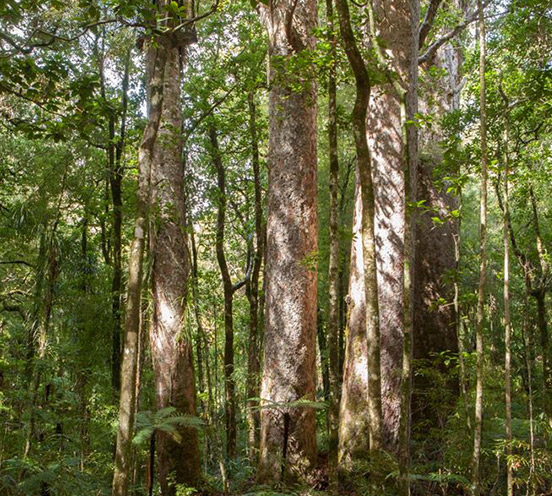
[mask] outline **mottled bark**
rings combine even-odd
[[[192,349],[192,344],[184,332],[186,312],[188,281],[190,273],[184,181],[184,169],[182,161],[181,108],[181,57],[186,47],[179,44],[177,37],[165,35],[159,43],[159,50],[165,51],[166,61],[164,72],[162,113],[152,166],[152,213],[150,236],[152,260],[153,319],[150,331],[150,345],[153,366],[157,408],[175,407],[179,414],[196,415],[196,396]],[[175,495],[175,484],[195,485],[200,479],[200,462],[197,429],[182,426],[178,429],[181,436],[180,443],[165,432],[157,431],[157,449],[159,465],[159,480],[163,495]]]
[[[139,172],[139,180],[134,235],[130,250],[128,284],[124,331],[125,335],[121,369],[121,387],[119,403],[119,423],[118,427],[112,492],[113,496],[127,496],[130,479],[132,462],[132,438],[134,430],[137,359],[140,328],[141,296],[145,239],[148,222],[150,199],[151,169],[154,156],[154,147],[158,132],[163,100],[163,83],[166,61],[165,51],[160,44],[158,49],[151,47],[147,50],[146,63],[150,70],[147,76],[149,89],[148,100],[148,119],[143,135],[138,154]]]
[[[354,461],[366,458],[369,448],[369,417],[367,400],[368,396],[368,379],[366,326],[365,322],[366,312],[366,306],[362,249],[361,225],[362,219],[362,202],[360,194],[360,184],[357,173],[355,192],[355,202],[353,218],[353,238],[351,250],[347,321],[345,336],[346,343],[343,372],[339,419],[339,463],[340,471],[346,472],[353,468]]]
[[[405,192],[404,190],[405,206],[404,269],[404,307],[402,369],[401,378],[401,409],[399,441],[399,492],[401,496],[410,496],[410,482],[409,478],[410,462],[411,400],[412,396],[413,366],[413,347],[415,328],[415,315],[416,311],[414,303],[416,292],[416,263],[418,255],[416,229],[418,216],[416,207],[418,197],[418,131],[417,126],[407,124],[414,120],[418,110],[418,28],[420,13],[419,0],[410,0],[409,6],[410,30],[410,47],[408,76],[402,109],[402,131],[404,162]]]
[[[406,102],[412,102],[413,92],[411,84],[417,77],[414,67],[417,60],[417,27],[419,19],[413,17],[411,0],[394,0],[392,9],[386,2],[378,1],[374,2],[371,32],[372,43],[384,45],[377,51],[381,54],[380,61],[390,81],[374,88],[371,94],[367,125],[370,149],[372,156],[376,211],[375,220],[381,336],[381,350],[382,400],[384,443],[386,449],[396,452],[398,448],[401,405],[401,374],[396,371],[402,369],[404,313],[404,246],[405,224],[405,172],[407,168],[406,142],[404,138],[404,128],[408,111],[411,119],[413,107]]]
[[[308,477],[317,461],[316,424],[315,413],[311,406],[286,407],[286,403],[314,399],[315,390],[317,286],[316,282],[317,214],[316,81],[313,68],[303,63],[294,70],[292,66],[314,49],[315,41],[312,32],[316,24],[316,2],[312,0],[285,0],[266,7],[262,4],[257,4],[269,35],[270,74],[269,119],[270,133],[268,159],[269,167],[266,259],[267,266],[265,353],[261,396],[264,407],[261,414],[261,437],[258,481],[265,483]]]
[[[460,191],[453,194],[447,192],[448,184],[444,183],[443,178],[459,173],[443,168],[443,149],[441,144],[446,137],[440,120],[450,112],[460,108],[459,94],[463,84],[462,75],[462,48],[455,44],[449,43],[442,46],[431,59],[422,66],[425,71],[419,105],[421,113],[435,116],[434,125],[420,133],[420,158],[418,170],[418,200],[423,201],[428,210],[418,212],[416,249],[414,311],[415,326],[414,358],[434,361],[436,354],[444,351],[457,352],[459,339],[457,284],[451,285],[446,276],[456,270],[459,258],[459,220],[451,214],[459,208]],[[433,405],[427,401],[427,391],[437,386],[429,377],[417,375],[414,384],[413,410],[417,419],[437,425],[447,413],[445,405]],[[419,36],[422,47],[430,31],[435,12],[430,12],[441,2],[433,0],[426,14]],[[440,363],[441,371],[447,375],[449,386],[454,398],[458,385],[455,374],[451,374],[444,363]],[[434,67],[443,69],[447,74],[433,77],[428,69]],[[443,223],[435,223],[431,217],[439,217]]]
[[[381,384],[380,314],[379,310],[375,226],[375,196],[371,155],[367,140],[367,110],[370,99],[371,83],[365,62],[359,49],[352,29],[348,4],[346,0],[337,0],[336,4],[342,42],[350,65],[354,73],[356,86],[355,103],[352,114],[352,118],[357,164],[357,172],[361,210],[360,228],[361,248],[356,255],[362,254],[363,284],[365,296],[365,331],[367,346],[366,364],[368,385],[367,405],[369,444],[369,456],[375,455],[383,447]],[[358,366],[359,357],[349,354],[357,362],[353,367]],[[345,471],[350,467],[342,466]]]

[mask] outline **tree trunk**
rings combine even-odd
[[[533,224],[535,232],[535,239],[541,274],[538,283],[538,287],[534,293],[537,304],[537,320],[540,337],[543,368],[543,408],[549,424],[552,428],[552,365],[550,357],[550,347],[547,323],[546,296],[548,272],[548,264],[543,241],[541,236],[537,204],[532,184],[529,189],[533,218]]]
[[[225,337],[224,360],[225,405],[226,439],[226,456],[231,459],[236,456],[236,438],[237,434],[236,419],[236,405],[234,371],[234,342],[233,319],[233,298],[234,290],[225,255],[224,242],[226,215],[226,176],[219,146],[216,129],[212,123],[209,128],[209,136],[211,148],[212,159],[217,172],[218,198],[216,241],[216,255],[223,283],[224,303],[224,321]]]
[[[336,4],[342,41],[350,65],[354,73],[356,85],[356,96],[352,117],[357,163],[357,175],[359,188],[361,219],[360,218],[361,245],[355,256],[362,254],[363,287],[365,298],[365,338],[367,342],[367,364],[357,363],[354,368],[367,371],[368,390],[367,401],[369,449],[370,458],[376,455],[383,447],[381,388],[381,356],[377,269],[376,263],[375,206],[374,186],[372,178],[372,162],[367,140],[366,116],[370,98],[371,84],[368,72],[352,30],[348,5],[346,0],[338,0]],[[348,358],[361,358],[348,353]]]
[[[152,166],[152,217],[150,239],[152,257],[153,317],[150,333],[150,345],[153,365],[157,410],[173,406],[182,415],[196,415],[196,396],[192,348],[191,342],[184,333],[186,315],[187,293],[190,272],[184,183],[184,169],[182,161],[181,110],[181,51],[187,47],[177,44],[177,37],[169,34],[159,39],[159,50],[165,51],[166,61],[164,75],[162,113]],[[178,428],[182,442],[177,442],[167,433],[158,430],[156,439],[159,464],[159,480],[163,496],[175,495],[177,484],[195,485],[200,479],[200,463],[198,433],[196,429],[182,426]]]
[[[110,146],[110,161],[109,178],[112,202],[113,244],[113,271],[111,291],[112,299],[112,318],[113,322],[112,337],[112,385],[115,395],[120,391],[121,346],[121,302],[122,280],[122,223],[123,219],[122,188],[123,168],[122,159],[126,134],[126,116],[128,105],[128,93],[130,62],[131,54],[129,49],[127,57],[122,85],[121,118],[120,129],[117,143]],[[110,140],[115,139],[114,132],[110,132]],[[111,151],[114,145],[115,151]]]
[[[484,354],[483,336],[485,317],[485,299],[487,260],[486,245],[487,209],[487,153],[486,130],[486,110],[485,75],[486,51],[485,28],[484,14],[482,0],[478,0],[480,67],[480,130],[481,152],[480,221],[479,259],[480,265],[476,320],[476,383],[474,429],[474,438],[472,462],[472,492],[474,496],[479,496],[481,492],[480,467],[483,412]]]
[[[112,492],[113,496],[127,496],[132,464],[132,439],[134,430],[137,359],[138,343],[140,330],[141,294],[145,240],[148,221],[150,198],[151,171],[154,154],[154,148],[160,122],[163,100],[163,82],[165,74],[166,54],[161,42],[158,48],[149,47],[146,57],[146,62],[150,71],[147,77],[149,89],[148,99],[149,107],[149,115],[140,146],[138,158],[139,166],[139,182],[134,235],[130,251],[129,262],[128,290],[125,317],[125,332],[124,349],[121,367],[121,390],[119,402],[119,423],[117,435],[114,476]]]
[[[418,198],[418,131],[416,126],[406,124],[415,119],[418,112],[418,25],[420,14],[419,0],[411,0],[409,4],[410,34],[410,52],[407,86],[401,110],[405,187],[404,195],[405,209],[404,266],[404,300],[403,343],[401,385],[401,409],[399,441],[399,491],[402,496],[410,496],[410,482],[409,478],[410,462],[411,400],[412,396],[413,366],[413,347],[415,327],[415,310],[414,301],[416,294],[416,263],[418,251],[417,244],[416,228],[418,219],[416,206]]]
[[[424,77],[421,82],[420,113],[436,116],[433,125],[420,133],[420,146],[421,150],[418,171],[418,201],[424,200],[427,211],[419,211],[417,224],[414,311],[415,326],[414,355],[415,359],[435,361],[435,355],[445,351],[458,353],[460,329],[458,297],[458,284],[455,278],[453,291],[446,275],[458,271],[460,221],[452,213],[459,210],[460,190],[451,194],[447,190],[446,176],[457,176],[461,171],[447,169],[443,161],[443,141],[447,139],[441,120],[452,111],[458,110],[460,105],[459,93],[463,85],[462,72],[462,48],[453,40],[437,51],[432,59],[424,65]],[[455,403],[435,405],[427,401],[427,391],[439,386],[429,377],[418,375],[414,379],[413,411],[418,412],[415,419],[436,426],[450,413],[446,408],[453,409]],[[441,372],[446,375],[452,398],[456,398],[458,389],[458,379],[444,363],[439,363]],[[424,24],[428,27],[420,31],[419,41],[423,47],[430,29],[430,23]],[[454,6],[459,9],[464,8],[462,2],[454,0]],[[437,68],[439,76],[432,77],[432,68]],[[437,216],[444,222],[436,223],[432,218]],[[446,76],[442,76],[440,71],[446,71]]]
[[[336,46],[337,42],[334,32],[334,25],[333,0],[326,0],[326,10],[327,24],[330,31],[330,51],[331,59],[328,84],[329,105],[328,112],[328,130],[330,177],[329,183],[330,195],[330,211],[329,215],[330,237],[329,270],[328,279],[329,290],[328,327],[329,388],[329,480],[331,492],[337,492],[338,446],[339,394],[339,299],[339,240],[338,217],[339,169],[338,148],[337,107],[336,60]]]
[[[255,239],[256,243],[253,266],[250,278],[246,286],[246,295],[248,299],[250,312],[249,327],[248,368],[246,389],[248,401],[247,415],[248,433],[248,454],[251,462],[255,463],[259,446],[260,415],[257,409],[258,401],[249,399],[259,397],[260,366],[261,346],[259,295],[259,281],[264,253],[265,227],[263,219],[262,191],[260,171],[260,164],[257,127],[257,113],[254,92],[248,92],[249,127],[251,142],[251,149],[254,178],[255,202]]]
[[[508,230],[508,217],[509,205],[508,180],[509,170],[507,165],[504,176],[504,198],[503,202],[504,206],[503,225],[504,259],[504,294],[503,298],[504,310],[505,364],[505,396],[506,422],[505,429],[506,433],[507,475],[507,496],[513,496],[514,485],[512,464],[509,459],[512,454],[512,407],[511,384],[511,337],[512,331],[511,327],[510,306],[510,291],[509,287],[510,265],[509,239]]]
[[[372,154],[376,212],[375,217],[375,232],[378,249],[377,258],[381,337],[381,358],[383,430],[385,448],[394,452],[398,450],[401,409],[401,374],[395,373],[402,368],[404,314],[404,245],[405,223],[405,176],[407,156],[403,130],[407,116],[405,112],[406,99],[412,100],[413,95],[411,85],[417,78],[417,27],[419,19],[413,16],[414,0],[393,0],[391,9],[388,2],[376,1],[373,6],[371,36],[377,52],[381,52],[378,43],[384,44],[388,58],[380,61],[387,75],[388,82],[375,88],[371,93],[367,125],[370,149]]]
[[[270,76],[269,117],[270,121],[267,238],[266,255],[267,267],[265,354],[261,396],[264,407],[261,414],[261,437],[258,482],[265,483],[307,478],[317,461],[316,420],[313,408],[306,406],[286,407],[286,403],[315,399],[317,285],[316,278],[317,229],[317,129],[316,78],[312,67],[303,65],[299,71],[292,66],[308,50],[313,50],[315,42],[312,32],[317,23],[316,0],[303,1],[285,0],[266,7],[262,2],[257,5],[269,34]]]
[[[351,250],[347,322],[345,337],[346,341],[339,418],[339,469],[344,475],[352,469],[355,460],[365,459],[369,451],[369,418],[367,398],[368,398],[368,369],[367,364],[368,346],[366,336],[366,305],[361,231],[362,215],[362,201],[360,193],[360,180],[356,171],[355,204],[353,218],[353,238]]]

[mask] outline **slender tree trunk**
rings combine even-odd
[[[182,159],[181,110],[181,65],[186,47],[178,42],[178,38],[170,33],[160,38],[158,43],[159,49],[165,52],[166,60],[164,75],[162,112],[152,165],[152,212],[156,215],[151,219],[150,242],[152,257],[153,319],[150,331],[150,346],[153,365],[157,410],[172,406],[182,415],[196,415],[196,396],[192,344],[184,332],[185,327],[188,283],[190,273],[185,196],[184,183],[184,168]],[[194,428],[182,426],[177,429],[182,437],[179,443],[167,432],[157,431],[156,445],[159,464],[159,481],[163,496],[174,496],[177,484],[196,485],[200,478],[200,461],[198,432]]]
[[[90,451],[90,434],[89,430],[90,414],[90,410],[88,402],[87,387],[90,369],[90,363],[87,357],[85,336],[86,338],[84,318],[81,322],[80,330],[81,338],[79,345],[79,355],[81,355],[81,368],[78,372],[76,388],[79,396],[80,433],[80,439],[81,447],[80,454],[81,464],[80,469],[84,472]],[[85,217],[82,223],[81,248],[81,276],[80,289],[82,297],[85,301],[90,290],[90,286],[88,280],[90,271],[88,249],[88,223]]]
[[[225,337],[224,360],[225,395],[226,448],[227,458],[234,458],[236,454],[236,438],[237,434],[236,417],[236,405],[234,371],[234,342],[233,319],[233,298],[234,290],[225,255],[224,242],[226,215],[226,176],[219,146],[216,129],[213,123],[209,129],[209,134],[212,158],[217,172],[218,196],[216,243],[216,255],[223,283],[224,303],[224,319]]]
[[[503,298],[504,310],[505,355],[505,398],[506,420],[506,445],[507,465],[507,496],[513,496],[513,471],[510,459],[512,452],[512,407],[511,384],[511,337],[512,331],[511,327],[509,279],[510,273],[510,254],[508,224],[509,200],[508,184],[509,180],[508,155],[506,151],[506,167],[504,175],[504,196],[503,203],[504,207],[503,222],[504,263],[504,294]]]
[[[365,330],[367,343],[368,405],[368,428],[370,456],[374,455],[383,448],[383,423],[381,393],[381,363],[380,330],[375,229],[375,200],[371,158],[367,140],[366,116],[370,97],[371,84],[366,66],[359,49],[352,30],[348,5],[346,0],[336,0],[342,42],[355,77],[356,87],[356,95],[352,118],[356,152],[358,181],[360,188],[361,212],[362,268],[364,273],[363,284],[365,295]]]
[[[125,144],[126,130],[126,117],[128,105],[128,92],[131,53],[128,49],[122,85],[121,120],[118,141],[109,146],[110,161],[109,178],[112,202],[113,246],[113,272],[111,289],[112,301],[112,319],[113,323],[112,336],[112,383],[113,391],[117,394],[120,389],[121,347],[121,302],[122,280],[122,223],[123,219],[122,188],[123,169],[122,158]],[[110,140],[114,140],[114,126],[110,123]]]
[[[533,217],[533,224],[535,232],[535,239],[541,274],[538,283],[538,287],[533,292],[537,305],[537,320],[540,337],[543,366],[543,409],[549,424],[552,428],[552,362],[550,358],[550,344],[547,321],[546,299],[547,281],[549,271],[546,253],[540,231],[540,226],[537,205],[533,187],[530,185],[529,192]]]
[[[328,354],[328,342],[325,330],[325,324],[320,309],[318,309],[317,316],[317,336],[320,364],[320,369],[322,381],[323,396],[325,401],[329,400],[330,391],[330,376]],[[327,415],[327,423],[326,428],[327,434],[329,434],[329,419]]]
[[[533,394],[533,384],[532,375],[533,365],[532,356],[530,348],[529,329],[530,324],[529,313],[528,292],[525,291],[523,301],[523,333],[524,355],[527,371],[528,393],[529,432],[530,444],[530,456],[529,475],[527,489],[527,495],[531,494],[534,496],[536,493],[536,486],[534,478],[535,466],[535,448]]]
[[[552,393],[552,374],[549,353],[549,340],[547,320],[547,313],[545,300],[546,292],[543,290],[536,290],[534,294],[537,306],[537,323],[539,331],[541,349],[543,365],[543,410],[550,424],[552,421],[552,400],[550,396]]]
[[[337,107],[336,60],[336,48],[337,42],[334,32],[334,23],[333,0],[326,0],[326,10],[327,24],[330,31],[330,51],[331,59],[328,84],[329,105],[328,112],[328,130],[330,173],[330,212],[329,216],[330,236],[329,271],[328,277],[329,291],[328,330],[329,386],[329,474],[330,492],[337,492],[338,446],[339,392],[340,381],[339,370],[339,240],[338,217],[339,169],[338,148]]]
[[[191,266],[191,280],[192,294],[194,314],[197,326],[196,345],[197,375],[198,381],[199,393],[204,393],[207,387],[206,385],[208,381],[206,375],[207,363],[203,363],[207,361],[207,351],[204,342],[206,338],[202,320],[199,296],[198,256],[195,238],[193,224],[189,223],[189,228],[192,253]],[[202,399],[201,406],[205,418],[208,418],[209,410]]]
[[[165,76],[166,54],[160,43],[159,48],[149,47],[146,57],[149,70],[148,79],[149,93],[148,97],[149,107],[148,119],[139,150],[139,184],[134,234],[129,257],[128,289],[125,318],[125,337],[121,369],[121,390],[119,404],[119,427],[118,425],[112,496],[127,496],[132,464],[132,447],[131,443],[134,429],[135,407],[135,385],[137,365],[137,353],[140,328],[141,296],[144,250],[149,211],[150,197],[151,171],[154,154],[154,148],[160,122],[163,100],[163,81]]]
[[[480,265],[479,270],[479,281],[476,320],[476,383],[473,454],[472,461],[472,492],[474,496],[479,496],[481,492],[480,468],[483,413],[484,352],[483,341],[483,335],[485,319],[485,297],[487,264],[486,241],[487,217],[487,152],[486,129],[486,103],[485,74],[486,52],[485,27],[484,14],[482,0],[478,0],[479,28],[480,72],[480,130],[481,152],[480,221],[479,258]]]
[[[262,393],[260,460],[257,478],[262,483],[308,478],[317,462],[316,422],[314,408],[307,406],[286,407],[285,404],[302,400],[314,401],[315,395],[317,282],[316,277],[317,227],[317,129],[316,80],[313,67],[308,66],[296,71],[290,65],[305,51],[314,49],[315,41],[312,32],[317,22],[316,0],[284,0],[267,6],[258,2],[258,8],[269,35],[270,75],[269,117],[270,121],[266,264],[266,333]]]
[[[262,193],[257,125],[257,112],[254,92],[248,92],[249,120],[249,129],[251,141],[251,154],[254,177],[255,203],[255,240],[256,244],[252,271],[250,279],[246,286],[246,293],[249,304],[249,335],[247,389],[248,406],[247,413],[249,458],[253,464],[256,460],[259,444],[260,415],[258,409],[258,401],[250,399],[259,397],[260,374],[261,337],[260,333],[259,282],[264,252],[265,228],[263,216]]]
[[[354,462],[367,458],[369,450],[369,418],[367,398],[368,398],[368,370],[367,366],[368,346],[366,335],[366,305],[363,258],[362,253],[362,201],[360,193],[360,181],[357,170],[356,174],[355,199],[353,219],[353,233],[351,251],[347,322],[345,337],[346,341],[339,418],[339,448],[338,455],[340,479],[347,479],[347,473],[353,469]]]

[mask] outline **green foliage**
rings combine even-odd
[[[200,429],[204,426],[203,420],[195,416],[189,415],[179,415],[176,408],[172,407],[167,407],[155,412],[145,411],[139,412],[136,417],[136,428],[137,432],[133,439],[133,443],[139,445],[150,440],[151,436],[157,431],[161,431],[166,433],[177,442],[182,442],[182,436],[178,429],[180,427]]]

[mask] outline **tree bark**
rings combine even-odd
[[[504,262],[504,285],[503,289],[504,319],[505,359],[505,403],[506,417],[505,421],[506,441],[506,452],[508,459],[512,454],[512,407],[511,384],[511,336],[510,295],[509,279],[510,273],[510,253],[508,229],[509,196],[508,187],[508,181],[509,170],[507,165],[504,176],[504,198],[503,203],[504,207],[503,222]],[[507,496],[513,496],[514,486],[512,464],[507,459]]]
[[[269,118],[270,133],[268,159],[269,165],[266,261],[266,330],[262,393],[260,460],[257,477],[260,483],[286,482],[292,478],[307,479],[317,461],[316,422],[314,408],[302,406],[286,407],[287,403],[303,400],[314,401],[315,393],[317,286],[316,282],[317,220],[316,202],[317,192],[317,130],[316,79],[311,64],[300,64],[300,71],[292,68],[299,60],[304,61],[316,44],[312,33],[317,21],[316,0],[284,0],[267,7],[259,2],[258,8],[269,34],[270,73]]]
[[[381,358],[383,430],[385,448],[396,453],[398,449],[401,411],[401,375],[395,372],[402,369],[404,314],[404,259],[405,213],[405,176],[407,157],[403,128],[407,119],[412,119],[404,112],[412,113],[412,108],[406,109],[407,101],[412,101],[413,94],[410,85],[418,79],[413,65],[418,59],[418,38],[417,29],[419,18],[412,15],[416,0],[393,0],[392,9],[386,1],[376,1],[373,6],[370,34],[377,54],[385,51],[387,58],[379,57],[381,68],[387,75],[388,82],[373,89],[370,100],[367,124],[369,143],[373,164],[373,176],[375,195],[375,233],[378,249],[377,258],[381,337]]]
[[[435,355],[445,351],[458,353],[460,328],[457,283],[455,279],[453,292],[446,275],[458,270],[460,221],[452,213],[459,210],[460,190],[453,193],[447,192],[447,185],[443,185],[445,177],[457,175],[460,171],[446,169],[443,162],[443,148],[441,144],[447,138],[440,120],[452,111],[458,110],[460,105],[459,93],[463,85],[462,74],[462,48],[456,43],[447,43],[441,47],[424,67],[424,77],[421,82],[420,113],[436,116],[433,125],[420,133],[420,157],[418,171],[418,201],[424,200],[427,210],[418,212],[416,248],[414,314],[416,334],[414,342],[414,359],[435,361]],[[437,386],[430,378],[419,375],[415,377],[413,402],[416,418],[436,426],[448,415],[447,407],[453,408],[454,404],[432,405],[426,398],[426,392]],[[436,11],[428,10],[420,31],[420,43],[426,40],[439,3],[431,2]],[[449,378],[447,382],[454,399],[458,388],[458,381],[445,364],[440,362],[440,371]],[[446,71],[446,76],[431,77],[431,67]],[[465,8],[459,0],[452,4],[459,9]],[[444,222],[436,224],[432,217],[438,217]]]
[[[336,64],[337,52],[336,48],[337,42],[334,32],[334,23],[333,0],[326,0],[326,11],[327,23],[330,34],[330,53],[331,59],[328,80],[328,131],[330,178],[329,184],[330,194],[330,211],[329,215],[330,239],[329,267],[328,281],[329,289],[328,330],[329,388],[329,480],[331,492],[337,492],[339,405],[339,323],[339,239],[338,216],[339,171],[338,148],[337,104]]]
[[[483,413],[484,354],[483,335],[485,320],[485,301],[487,258],[486,248],[487,226],[487,163],[486,108],[485,68],[486,58],[485,22],[482,0],[478,0],[480,65],[479,63],[480,91],[480,131],[481,153],[480,220],[479,261],[479,280],[476,319],[476,382],[474,428],[474,438],[472,462],[472,492],[474,496],[479,496],[481,492],[480,468]]]
[[[403,344],[401,382],[401,413],[399,429],[399,492],[401,496],[410,496],[410,452],[411,408],[413,373],[413,349],[416,311],[414,303],[416,294],[416,264],[418,252],[416,230],[418,216],[416,207],[418,198],[418,130],[416,126],[408,123],[414,121],[418,112],[418,28],[420,13],[419,0],[410,0],[409,5],[410,33],[409,37],[410,41],[408,46],[410,50],[407,85],[404,102],[401,106],[401,111],[405,188],[404,192],[405,210],[404,265],[404,297]]]
[[[367,344],[367,365],[358,362],[359,358],[349,353],[348,357],[356,359],[355,368],[366,369],[368,386],[367,404],[369,444],[369,455],[373,456],[383,448],[383,438],[381,390],[381,363],[380,320],[376,255],[375,220],[375,195],[372,174],[372,160],[367,140],[367,112],[371,90],[371,83],[367,69],[352,31],[349,9],[346,0],[337,0],[336,4],[342,41],[349,63],[354,73],[356,85],[356,96],[352,117],[357,163],[357,178],[359,189],[361,217],[360,221],[361,241],[360,250],[356,251],[356,256],[362,255],[363,283],[360,287],[364,290],[365,310],[365,337]],[[345,419],[340,419],[341,424]]]
[[[369,418],[367,398],[368,398],[368,369],[367,365],[368,347],[366,336],[366,304],[364,274],[364,267],[362,253],[362,201],[360,193],[360,180],[356,172],[355,201],[353,220],[353,239],[351,248],[347,322],[345,335],[346,345],[345,349],[339,419],[339,447],[338,454],[339,470],[344,477],[353,467],[354,461],[366,458],[369,448]]]
[[[120,389],[121,345],[121,302],[122,280],[122,224],[123,218],[122,189],[123,169],[122,162],[126,133],[126,117],[128,105],[128,94],[130,63],[131,54],[129,49],[127,56],[122,84],[121,113],[121,119],[118,140],[114,143],[114,125],[110,121],[109,172],[109,178],[112,202],[113,246],[113,270],[111,291],[112,299],[112,318],[113,322],[112,337],[112,386],[116,395]]]
[[[261,353],[261,321],[259,317],[259,282],[264,253],[265,225],[263,218],[262,191],[260,169],[260,160],[258,143],[257,120],[257,112],[254,92],[248,92],[249,120],[249,129],[251,141],[251,155],[254,177],[255,203],[255,249],[253,266],[250,278],[246,285],[246,294],[249,304],[249,340],[248,355],[247,390],[248,406],[247,413],[249,458],[253,464],[256,460],[259,444],[260,415],[258,409],[258,401],[250,399],[259,397]]]
[[[163,83],[165,75],[166,55],[161,43],[158,48],[149,47],[146,56],[146,63],[150,70],[147,76],[148,86],[148,119],[143,135],[138,154],[139,172],[139,185],[137,201],[134,235],[130,250],[127,298],[125,317],[125,336],[121,369],[121,390],[119,402],[119,424],[117,434],[115,465],[112,490],[113,496],[127,496],[132,466],[132,438],[134,429],[137,362],[141,307],[141,295],[145,241],[149,215],[151,175],[152,164],[154,157],[154,148],[161,118],[163,99]]]
[[[159,39],[159,49],[165,52],[166,62],[164,70],[162,112],[152,166],[152,217],[150,225],[150,242],[152,258],[153,319],[150,331],[150,345],[153,365],[157,410],[172,406],[182,415],[196,415],[196,396],[192,348],[192,344],[184,332],[186,313],[188,282],[190,273],[184,181],[184,168],[182,160],[181,109],[181,59],[187,46],[178,43],[178,38],[170,33]],[[200,463],[198,433],[194,428],[180,426],[178,430],[181,436],[181,442],[177,442],[167,433],[158,430],[156,440],[159,465],[159,482],[164,496],[176,494],[176,484],[196,485],[200,477]]]
[[[227,200],[226,195],[226,175],[219,146],[216,128],[212,123],[209,128],[209,135],[212,157],[217,173],[218,197],[216,241],[216,255],[223,283],[224,305],[224,321],[225,337],[224,360],[226,443],[226,456],[231,459],[236,456],[236,439],[237,435],[236,416],[236,403],[234,373],[234,341],[233,318],[233,300],[234,290],[226,259],[224,245]]]

